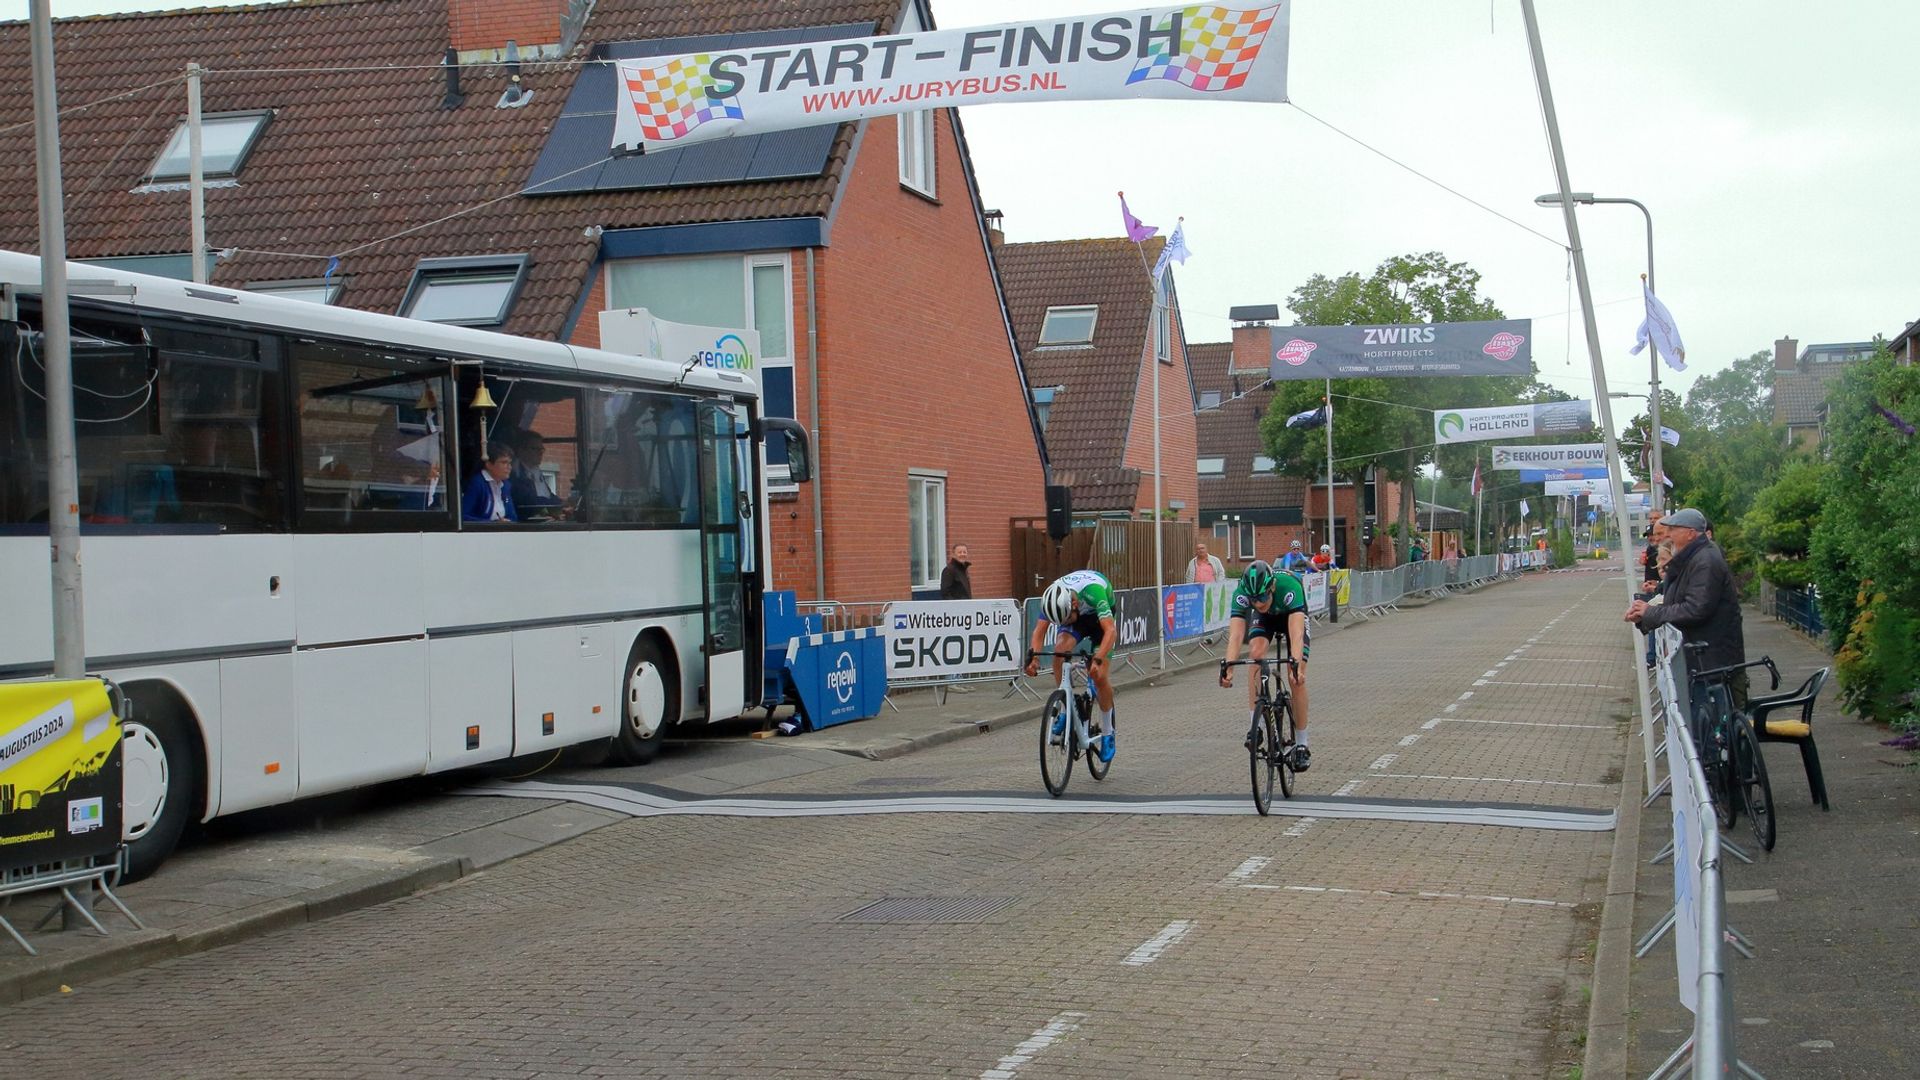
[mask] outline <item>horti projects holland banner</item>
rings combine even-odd
[[[1195,5],[868,38],[773,45],[617,61],[614,151],[662,149],[720,139],[934,108],[993,103],[1137,98],[1285,102],[1289,0],[1244,6]]]

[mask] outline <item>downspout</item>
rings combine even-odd
[[[824,461],[820,420],[817,303],[815,269],[815,248],[808,247],[806,253],[807,355],[811,429],[811,440],[814,456],[812,512],[813,522],[813,555],[815,567],[815,600],[827,600],[825,581],[823,508],[824,486]]]

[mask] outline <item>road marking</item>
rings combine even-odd
[[[1499,674],[1498,669],[1485,671],[1482,677],[1484,679],[1489,679],[1496,678]]]
[[[1540,663],[1621,663],[1622,661],[1610,659],[1582,658],[1529,658],[1531,662]]]
[[[1382,778],[1446,781],[1457,781],[1560,786],[1591,788],[1604,788],[1613,786],[1593,783],[1541,780],[1455,776],[1415,774],[1381,774]]]
[[[1311,817],[1305,817],[1290,827],[1282,834],[1289,837],[1297,837],[1303,835],[1318,819]]]
[[[1500,684],[1507,687],[1580,688],[1620,689],[1612,684],[1603,684],[1556,682],[1524,682],[1508,681]],[[1482,682],[1476,682],[1475,685],[1482,685]]]
[[[1591,725],[1545,722],[1504,721],[1480,719],[1470,719],[1454,717],[1438,718],[1444,722],[1512,726],[1535,726],[1561,728],[1572,730],[1593,730],[1612,731],[1612,727],[1608,725]]]
[[[1474,696],[1474,691],[1468,691],[1462,693],[1457,700],[1464,701]]]
[[[1516,652],[1512,653],[1505,657],[1505,661],[1510,662],[1516,660],[1518,656],[1518,649]]]
[[[1143,966],[1156,960],[1167,950],[1187,937],[1195,925],[1190,920],[1176,920],[1171,922],[1152,938],[1132,951],[1122,962],[1130,966]]]
[[[1077,1029],[1080,1021],[1088,1018],[1086,1013],[1069,1011],[1058,1014],[1045,1026],[1014,1048],[1012,1053],[1001,1058],[994,1067],[980,1073],[980,1080],[1011,1080],[1019,1070],[1065,1035]]]
[[[1383,755],[1370,764],[1369,769],[1374,770],[1382,769],[1389,766],[1397,759],[1398,755],[1392,753]]]
[[[459,790],[456,794],[571,801],[637,817],[690,816],[781,818],[916,813],[1024,813],[1047,814],[1238,816],[1256,813],[1244,795],[1143,798],[1087,796],[1054,800],[1043,793],[932,793],[917,795],[748,797],[744,796],[705,797],[647,785],[580,784],[530,780],[517,782],[493,781]],[[1385,820],[1420,823],[1486,825],[1565,831],[1611,831],[1617,822],[1615,812],[1569,807],[1515,806],[1451,800],[1345,800],[1340,798],[1362,782],[1361,778],[1351,781],[1331,798],[1276,800],[1272,811],[1282,816],[1345,820]]]
[[[1349,795],[1363,783],[1363,780],[1356,778],[1343,785],[1333,793],[1337,797],[1344,797]]]
[[[1421,735],[1416,733],[1407,735],[1400,740],[1398,745],[1402,747],[1409,747],[1419,741]]]
[[[1443,711],[1450,713],[1456,711],[1458,707],[1458,703],[1446,705]]]
[[[1249,858],[1223,879],[1220,884],[1225,885],[1248,879],[1256,875],[1272,861],[1269,857],[1254,856]]]
[[[1473,684],[1476,687],[1488,685],[1489,680],[1485,678],[1476,680]]]
[[[1423,730],[1432,730],[1436,728],[1448,718],[1443,717],[1427,720],[1422,726]],[[1455,706],[1448,706],[1449,710]]]
[[[1491,895],[1481,895],[1434,891],[1407,891],[1376,889],[1356,889],[1324,886],[1247,884],[1245,888],[1273,891],[1289,891],[1333,895],[1363,896],[1396,899],[1436,899],[1523,905],[1528,906],[1573,908],[1575,904],[1561,901]]]

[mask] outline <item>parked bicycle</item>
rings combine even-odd
[[[1296,778],[1294,722],[1286,679],[1279,677],[1278,668],[1283,665],[1290,667],[1295,662],[1283,656],[1220,662],[1223,677],[1228,666],[1255,666],[1259,668],[1254,717],[1244,743],[1249,754],[1250,774],[1254,804],[1262,817],[1269,814],[1276,776],[1284,798],[1291,799]]]
[[[1097,746],[1106,733],[1092,730],[1098,723],[1088,666],[1091,658],[1087,653],[1075,651],[1067,656],[1059,684],[1043,704],[1040,735],[1040,764],[1043,781],[1050,795],[1058,797],[1066,790],[1074,761],[1085,757],[1089,774],[1097,781],[1104,779],[1110,771],[1112,759],[1102,760]],[[1030,653],[1029,657],[1051,658],[1054,653]]]
[[[1779,673],[1769,656],[1759,660],[1691,673],[1689,679],[1691,694],[1690,732],[1701,759],[1717,822],[1723,830],[1733,828],[1743,807],[1747,814],[1752,834],[1762,850],[1771,851],[1777,842],[1773,797],[1760,744],[1748,714],[1734,706],[1729,683],[1734,673],[1750,668],[1766,668],[1774,690],[1780,685]],[[1684,647],[1698,656],[1706,643],[1689,643]]]

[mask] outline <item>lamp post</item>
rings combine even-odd
[[[1660,405],[1659,376],[1660,359],[1657,345],[1649,341],[1651,380],[1649,399],[1651,434],[1651,453],[1650,466],[1654,474],[1650,488],[1650,508],[1663,509]],[[1657,294],[1654,267],[1653,229],[1650,212],[1645,205],[1631,198],[1599,197],[1590,192],[1573,192],[1570,201],[1580,205],[1607,204],[1627,204],[1638,208],[1645,218],[1647,238],[1647,289]],[[1545,207],[1560,207],[1562,198],[1557,192],[1536,196],[1535,204]]]

